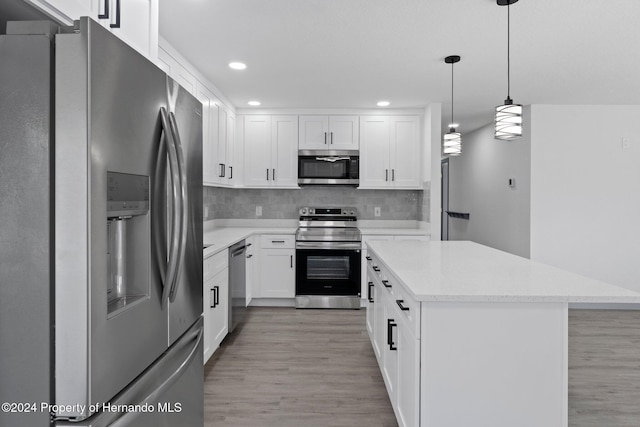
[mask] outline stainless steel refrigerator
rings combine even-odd
[[[203,426],[202,297],[202,131],[201,104],[156,66],[92,20],[83,17],[72,30],[45,21],[11,22],[0,41],[0,402],[6,402],[0,413],[1,426],[122,426]]]

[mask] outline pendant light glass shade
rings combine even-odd
[[[501,140],[513,140],[521,137],[523,132],[523,109],[521,104],[514,104],[510,96],[510,19],[509,6],[519,0],[497,0],[498,6],[507,6],[507,97],[503,105],[495,107],[495,127],[494,138]]]
[[[461,154],[461,134],[456,131],[456,124],[454,124],[453,107],[453,87],[454,89],[453,81],[453,64],[459,62],[461,58],[457,55],[452,55],[445,58],[445,63],[451,64],[451,122],[449,132],[443,135],[443,155],[457,156]]]
[[[502,140],[513,140],[521,137],[523,132],[522,119],[523,107],[519,104],[513,104],[511,100],[507,99],[504,104],[496,107],[495,110],[495,138]]]
[[[461,154],[461,135],[459,132],[455,132],[455,129],[451,129],[451,131],[445,134],[443,138],[443,151],[445,155],[457,156]]]

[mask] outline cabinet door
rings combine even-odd
[[[291,249],[262,249],[260,262],[261,270],[261,296],[269,298],[295,298],[295,250]]]
[[[384,309],[385,292],[382,288],[382,285],[374,279],[371,279],[374,283],[376,298],[374,304],[374,339],[373,344],[375,353],[378,358],[378,362],[382,371],[384,359],[384,348],[386,344],[387,332],[386,328],[387,328]]]
[[[313,116],[301,115],[299,118],[299,136],[298,147],[300,150],[319,149],[328,149],[329,137],[328,133],[329,121],[328,116]]]
[[[233,186],[239,169],[235,166],[236,154],[236,127],[235,116],[233,112],[227,112],[226,139],[226,171],[225,175],[226,185]]]
[[[208,351],[204,355],[204,359],[205,363],[218,347],[228,332],[228,268],[224,269],[207,282],[208,286],[204,290],[203,300],[204,308],[204,312],[208,311],[209,323],[208,321],[209,328],[207,331],[206,322],[204,333],[208,335],[209,342]]]
[[[96,20],[98,19],[98,0],[23,0],[27,3],[30,4],[46,14],[53,19],[65,25],[73,25],[73,21],[78,19],[82,16],[89,16]]]
[[[196,96],[203,106],[202,120],[203,126],[203,183],[208,184],[213,184],[217,183],[217,156],[218,134],[218,112],[219,108],[214,95],[209,89],[199,82],[197,82]]]
[[[271,125],[272,137],[272,171],[271,179],[275,186],[282,187],[298,187],[297,181],[298,177],[297,171],[298,157],[298,116],[273,116]]]
[[[367,283],[366,289],[364,294],[367,299],[366,302],[366,322],[367,330],[372,341],[374,337],[375,319],[375,315],[376,291],[375,283],[370,279]],[[374,349],[375,352],[375,346]]]
[[[399,321],[396,310],[393,306],[394,303],[389,298],[385,298],[384,305],[384,313],[385,339],[383,345],[383,365],[382,372],[392,406],[396,400],[397,393],[398,359],[398,348],[399,342],[398,337]]]
[[[175,80],[190,93],[197,97],[197,93],[196,89],[197,85],[197,80],[195,76],[189,72],[187,68],[176,58],[164,49],[159,48],[157,62],[160,68],[162,68],[169,76]]]
[[[329,132],[328,143],[330,150],[357,150],[359,146],[359,116],[329,116]]]
[[[360,121],[360,181],[359,188],[387,188],[390,183],[389,146],[389,118],[380,116],[361,116]]]
[[[391,171],[390,182],[392,186],[406,188],[422,188],[421,169],[420,120],[418,116],[399,116],[390,118],[390,155]]]
[[[157,0],[119,0],[120,11],[119,16],[117,12],[118,0],[111,0],[109,5],[110,7],[108,19],[99,19],[100,23],[128,44],[154,62],[158,54],[158,31],[159,13]],[[105,9],[105,0],[98,0],[100,13],[104,13]]]
[[[244,125],[244,160],[243,173],[245,186],[250,187],[264,187],[270,185],[272,176],[271,165],[271,117],[266,115],[248,115],[243,117]]]
[[[419,397],[420,343],[410,332],[409,328],[403,322],[398,322],[397,335],[397,392],[395,406],[399,427],[411,427],[419,425]]]
[[[217,156],[218,157],[217,172],[218,179],[220,184],[227,184],[227,177],[229,172],[228,170],[227,157],[228,123],[229,112],[225,107],[221,106],[218,119],[219,121],[219,132]]]

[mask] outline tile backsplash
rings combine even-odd
[[[424,184],[427,191],[413,190],[360,190],[350,187],[304,187],[300,189],[241,189],[210,187],[203,187],[203,200],[206,214],[204,220],[221,219],[298,219],[298,209],[303,206],[355,206],[358,210],[358,218],[364,220],[412,220],[425,221],[429,214],[429,182]],[[375,218],[374,207],[381,207],[381,216]],[[262,216],[256,216],[256,206],[262,206]]]

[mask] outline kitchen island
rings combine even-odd
[[[471,242],[369,241],[368,246],[367,273],[368,289],[367,328],[400,426],[532,426],[567,426],[568,414],[568,307],[570,303],[640,304],[639,293],[574,274]]]

